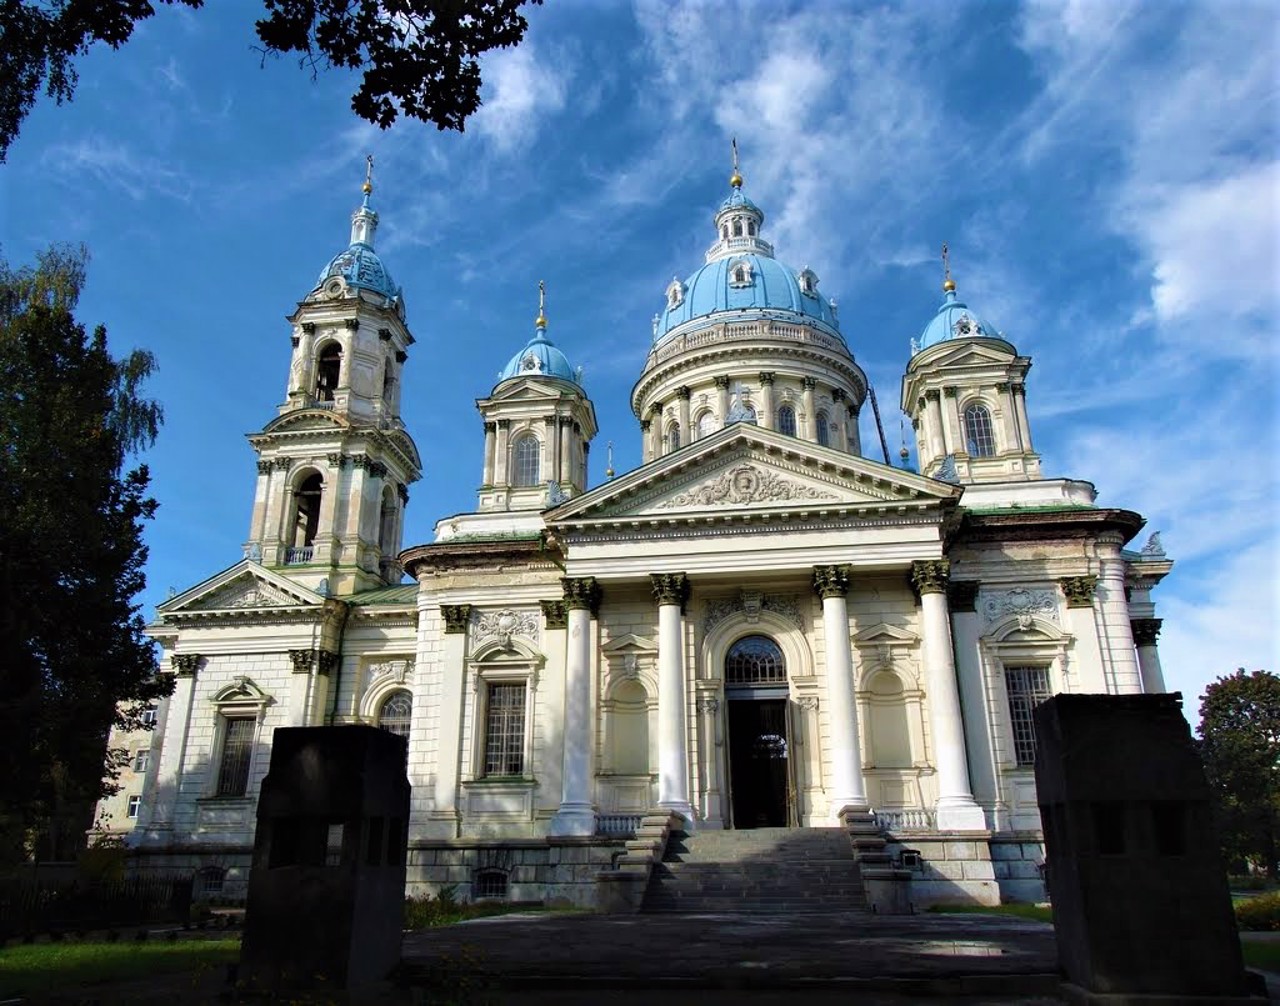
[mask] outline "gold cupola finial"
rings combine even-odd
[[[943,288],[944,292],[951,293],[956,290],[956,285],[951,276],[949,262],[949,251],[947,243],[942,243],[941,256],[944,268],[944,277]]]
[[[539,280],[539,312],[535,322],[536,327],[540,329],[545,329],[547,325],[547,319],[545,315],[545,281]]]
[[[608,479],[612,479],[615,475],[613,453],[613,444],[610,440],[607,444],[607,451],[608,459],[605,474]]]
[[[731,140],[732,151],[733,171],[730,180],[730,185],[736,189],[740,189],[743,184],[743,179],[739,170],[739,161],[736,137]]]
[[[374,159],[372,154],[366,154],[366,175],[365,180],[361,188],[363,193],[367,197],[373,192],[372,179],[373,163]]]

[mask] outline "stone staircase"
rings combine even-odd
[[[862,879],[848,831],[843,828],[786,828],[671,833],[663,860],[653,867],[641,907],[642,912],[771,913],[832,913],[868,910]]]

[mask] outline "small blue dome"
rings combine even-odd
[[[362,242],[354,242],[331,260],[322,272],[316,285],[321,288],[326,281],[335,276],[343,278],[348,287],[366,289],[377,293],[391,300],[399,299],[400,290],[379,257],[370,245]]]
[[[736,209],[743,209],[753,211],[763,221],[764,215],[762,210],[741,192],[741,188],[735,186],[728,197],[721,203],[716,215],[718,216],[725,211]]]
[[[996,330],[983,321],[962,302],[958,298],[955,290],[948,290],[943,303],[925,328],[920,338],[914,345],[914,352],[918,352],[944,341],[960,338],[974,337],[1003,338]]]
[[[499,383],[517,377],[553,377],[581,385],[580,374],[576,373],[563,353],[548,340],[543,327],[538,327],[533,338],[512,358],[499,374]]]
[[[820,322],[838,334],[838,323],[829,301],[817,290],[816,276],[808,282],[809,293],[802,290],[801,277],[813,275],[805,271],[798,275],[772,257],[755,253],[717,258],[696,271],[683,283],[680,299],[659,315],[655,327],[655,341],[661,340],[668,332],[685,323],[718,312],[741,310],[777,310],[795,313]]]

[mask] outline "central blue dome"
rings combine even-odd
[[[753,252],[714,259],[693,273],[683,284],[678,301],[674,305],[669,297],[667,309],[658,317],[654,333],[656,342],[675,328],[693,320],[717,313],[741,310],[782,311],[794,313],[819,322],[838,334],[838,322],[829,302],[817,289],[815,276],[806,290],[802,285],[803,273],[797,274],[770,256]]]

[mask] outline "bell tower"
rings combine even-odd
[[[581,370],[572,368],[563,353],[546,337],[545,284],[539,282],[540,302],[534,335],[499,374],[499,381],[489,396],[475,403],[484,421],[485,441],[483,480],[478,492],[479,511],[539,510],[557,504],[586,491],[590,442],[598,430],[594,408],[583,387]]]
[[[248,440],[258,456],[258,477],[246,554],[313,589],[341,595],[400,582],[403,572],[398,562],[409,485],[421,478],[420,456],[400,417],[401,375],[414,339],[406,323],[403,295],[373,248],[379,215],[371,208],[372,160],[369,156],[361,203],[353,215],[349,245],[329,261],[313,288],[288,318],[292,350],[285,397],[276,417]]]
[[[959,483],[1028,481],[1041,479],[1039,455],[1033,450],[1025,400],[1025,382],[1032,360],[1018,354],[1016,348],[959,300],[949,268],[947,248],[943,245],[944,300],[918,340],[912,340],[912,355],[903,379],[901,408],[912,419],[921,474]]]

